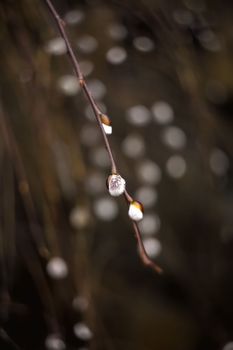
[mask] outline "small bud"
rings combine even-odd
[[[104,130],[106,134],[112,134],[112,129],[111,122],[108,116],[104,114],[102,114],[101,112],[100,117],[102,124]]]
[[[116,197],[121,195],[125,190],[126,181],[118,174],[113,174],[109,176],[107,180],[107,185],[110,195]]]
[[[132,201],[130,204],[128,212],[129,217],[134,221],[138,221],[142,220],[143,216],[143,212],[144,212],[143,206],[140,202],[136,201]]]

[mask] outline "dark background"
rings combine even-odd
[[[146,186],[157,194],[157,200],[144,210],[160,226],[150,232],[149,236],[161,249],[153,257],[165,270],[161,277],[142,265],[137,253],[137,246],[123,199],[118,197],[113,205],[105,186],[105,180],[109,174],[109,165],[103,153],[103,143],[95,123],[86,116],[87,102],[81,92],[67,93],[59,87],[58,81],[63,75],[74,74],[66,54],[55,55],[48,47],[50,40],[58,36],[56,25],[43,1],[22,0],[17,2],[3,0],[0,6],[0,38],[1,44],[0,67],[1,94],[0,181],[1,200],[0,253],[1,266],[0,315],[0,349],[46,350],[45,340],[51,333],[62,339],[68,349],[186,350],[218,349],[231,350],[233,345],[232,265],[233,233],[232,224],[233,184],[232,180],[233,132],[233,50],[232,1],[102,1],[52,1],[63,18],[73,9],[84,15],[81,21],[73,25],[67,23],[66,30],[80,60],[92,63],[87,82],[97,79],[104,84],[105,92],[98,99],[106,105],[113,124],[113,135],[109,136],[115,157],[130,193],[135,193],[137,189]],[[152,107],[157,101],[164,101],[172,107],[174,118],[170,124],[162,125],[154,117]],[[144,105],[149,112],[150,122],[140,127],[127,119],[127,110],[134,105]],[[61,257],[67,263],[68,273],[64,278],[53,278],[46,268],[54,255]],[[169,125],[177,127],[185,133],[185,142],[174,146],[166,143],[163,136]],[[144,179],[138,173],[145,160],[152,160],[160,171],[161,179]],[[122,64],[115,65],[106,59],[106,54],[113,46],[120,46],[128,55]],[[185,164],[185,172],[178,178],[168,171],[168,160],[173,156],[181,157]],[[125,150],[125,140],[132,135],[143,143],[144,151],[129,156]],[[85,322],[94,334],[88,342],[74,335],[73,326],[78,322]],[[98,45],[92,52],[86,53],[79,49],[79,43],[86,33],[95,38]],[[135,48],[135,37],[150,37],[154,46],[148,53]],[[117,40],[109,35],[109,29],[114,22],[124,26],[126,35]],[[81,295],[88,303],[88,307],[74,307],[74,298]],[[106,212],[111,205],[113,212],[108,219]],[[104,215],[98,213],[105,200]],[[58,346],[49,349],[58,350],[62,348]]]

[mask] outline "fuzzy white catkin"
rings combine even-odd
[[[143,216],[143,213],[141,209],[137,207],[134,203],[131,203],[129,207],[129,209],[128,214],[131,219],[135,221],[138,221],[142,220]]]
[[[110,195],[116,197],[121,195],[125,190],[126,181],[118,174],[113,174],[112,176],[111,174],[108,180],[108,187]]]
[[[104,124],[103,122],[102,124],[103,128],[106,134],[108,135],[112,134],[112,126]]]

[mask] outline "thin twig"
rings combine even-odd
[[[61,36],[64,40],[66,45],[67,50],[67,54],[70,59],[76,75],[81,87],[91,106],[95,115],[98,125],[102,133],[103,138],[105,145],[107,151],[111,162],[111,169],[113,174],[117,174],[117,169],[115,161],[113,155],[111,147],[101,122],[101,117],[102,113],[96,103],[88,87],[79,65],[78,59],[75,55],[70,42],[67,36],[65,29],[65,23],[59,15],[50,0],[44,0],[46,3],[52,15],[56,21]],[[138,225],[135,221],[131,220],[132,221],[135,234],[138,244],[140,257],[144,265],[149,266],[158,273],[162,272],[161,268],[151,260],[146,252]],[[124,196],[128,204],[132,202],[132,198],[125,189]]]
[[[117,173],[117,169],[116,166],[110,145],[109,144],[107,137],[103,128],[100,116],[102,114],[94,99],[93,98],[91,93],[87,85],[83,75],[81,71],[79,63],[75,55],[71,45],[64,28],[65,24],[65,23],[58,14],[51,2],[49,0],[45,0],[51,12],[57,23],[60,33],[64,40],[66,44],[67,49],[67,53],[70,58],[72,64],[76,75],[83,90],[86,96],[90,103],[103,136],[106,148],[110,158],[111,162],[112,169],[112,173]]]
[[[134,231],[135,231],[135,235],[138,242],[139,252],[140,256],[142,260],[145,265],[150,267],[155,271],[160,274],[163,272],[162,268],[153,262],[148,256],[145,249],[141,235],[137,222],[133,221],[132,220]]]

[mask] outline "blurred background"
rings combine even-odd
[[[66,29],[90,89],[100,108],[111,117],[114,132],[109,138],[121,175],[126,179],[128,191],[145,205],[145,215],[140,227],[145,247],[150,256],[164,268],[162,277],[142,265],[139,258],[132,226],[127,216],[127,208],[123,199],[110,197],[106,188],[106,179],[110,172],[110,163],[92,111],[80,88],[66,54],[66,47],[44,2],[37,0],[2,0],[0,7],[0,39],[1,43],[0,70],[1,91],[0,98],[0,194],[0,349],[27,350],[119,350],[180,350],[233,349],[233,283],[232,279],[233,257],[233,183],[232,179],[233,135],[233,48],[233,1],[201,0],[165,1],[161,0],[60,0],[52,1],[66,23]]]

